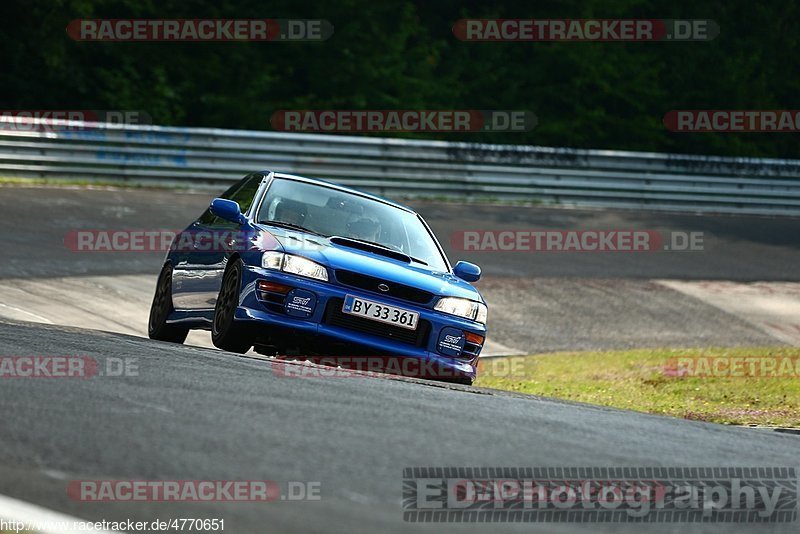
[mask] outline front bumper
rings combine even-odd
[[[240,304],[235,315],[236,320],[264,323],[283,331],[290,332],[301,341],[313,336],[317,341],[354,345],[382,357],[388,355],[402,359],[409,358],[421,361],[417,367],[402,366],[404,370],[419,369],[427,378],[454,379],[466,378],[475,379],[481,345],[463,341],[463,350],[443,354],[440,341],[444,333],[467,332],[486,338],[485,325],[436,311],[429,307],[352,287],[339,285],[334,282],[322,282],[260,267],[244,266]],[[341,313],[341,304],[347,294],[420,313],[417,331],[410,331],[366,319],[357,318]],[[309,293],[313,294],[312,302],[313,306],[306,317],[286,313],[286,296],[259,290],[257,283],[261,280],[293,287],[307,298]]]

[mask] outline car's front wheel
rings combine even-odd
[[[185,340],[188,334],[188,329],[171,325],[166,322],[173,309],[171,289],[172,269],[171,265],[168,264],[163,267],[158,279],[154,296],[151,307],[148,324],[148,334],[150,339],[182,344]]]
[[[242,261],[237,259],[229,267],[225,273],[216,304],[212,328],[212,341],[215,346],[223,350],[242,354],[247,352],[252,346],[252,339],[247,330],[246,326],[236,322],[234,317],[239,301],[242,272]]]

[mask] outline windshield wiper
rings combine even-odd
[[[296,230],[308,233],[322,237],[330,237],[326,235],[309,229],[300,225],[292,223],[281,221],[262,221],[262,224],[270,225],[276,227]]]

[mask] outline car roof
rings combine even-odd
[[[275,177],[289,179],[323,186],[335,189],[344,192],[354,194],[398,208],[411,213],[417,213],[409,207],[397,203],[379,196],[374,195],[360,190],[348,187],[332,182],[326,180],[295,175],[274,171],[264,170],[260,171],[266,175],[274,173]]]

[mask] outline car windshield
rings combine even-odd
[[[434,271],[447,271],[446,263],[433,238],[419,217],[415,214],[379,201],[324,186],[287,179],[276,178],[272,182],[262,203],[257,218],[258,222],[268,224],[272,222],[285,227],[303,229],[326,236],[337,236],[376,244],[411,257],[413,262],[424,264]]]

